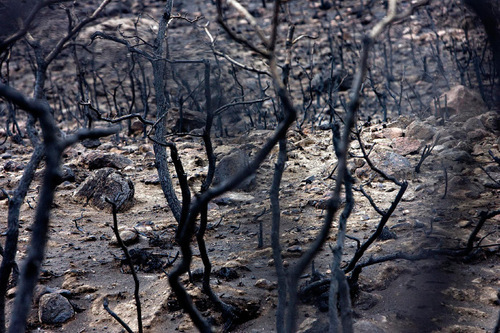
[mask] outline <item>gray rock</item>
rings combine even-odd
[[[292,246],[291,246],[287,248],[287,252],[294,253],[301,253],[302,251],[302,247],[298,245],[294,245]]]
[[[15,171],[19,171],[24,169],[24,165],[21,163],[11,160],[10,160],[6,162],[4,166],[4,170],[10,172]]]
[[[448,195],[452,196],[452,197],[461,199],[466,198],[478,199],[485,190],[484,186],[478,183],[467,177],[457,175],[452,177],[448,182]]]
[[[373,323],[367,320],[360,320],[356,322],[355,322],[353,326],[354,332],[361,333],[385,333],[385,331]]]
[[[124,211],[132,207],[134,196],[134,184],[130,179],[121,173],[111,168],[104,168],[96,171],[83,182],[76,190],[74,194],[74,198],[85,203],[89,203],[95,208],[109,212],[111,212],[112,208],[110,204],[104,200],[107,198],[116,203],[118,211]]]
[[[249,157],[244,151],[240,149],[236,149],[228,155],[223,157],[218,164],[216,168],[215,173],[213,184],[218,185],[234,177],[239,171],[248,166],[249,162]],[[237,188],[242,190],[249,191],[255,184],[255,175],[253,174],[247,177]]]
[[[122,169],[134,163],[133,161],[123,156],[116,154],[104,154],[100,152],[92,152],[85,157],[85,162],[88,166],[90,170],[98,169],[107,167],[117,169]]]
[[[98,139],[86,139],[81,142],[81,143],[84,147],[89,148],[96,148],[100,146],[101,145],[101,141]]]
[[[139,240],[138,234],[135,230],[131,229],[124,229],[119,231],[120,237],[125,246],[131,245],[135,243]],[[116,246],[118,245],[118,241],[114,235],[110,243],[110,244]]]
[[[253,201],[255,197],[248,194],[243,193],[231,192],[227,192],[222,195],[221,196],[214,199],[213,202],[219,205],[237,205],[245,203],[249,203]]]
[[[440,159],[441,158],[445,167],[453,167],[458,165],[456,164],[471,164],[475,161],[474,160],[473,156],[469,153],[463,150],[451,149],[443,151],[440,155]]]
[[[481,115],[480,118],[482,122],[486,129],[487,129],[494,132],[500,131],[500,111],[491,111]]]
[[[71,167],[65,165],[63,166],[62,167],[62,181],[75,182],[76,178],[75,173]]]
[[[170,124],[175,123],[174,131],[177,132],[187,133],[193,130],[202,128],[205,126],[206,118],[206,114],[202,112],[187,109],[183,109],[182,116],[181,118],[179,109],[175,108],[169,109],[169,113],[167,122]]]
[[[426,141],[431,140],[436,132],[433,126],[418,120],[416,120],[410,124],[407,129],[406,135],[410,138],[422,140]]]
[[[361,310],[366,311],[372,308],[378,304],[382,299],[383,298],[379,295],[370,293],[362,291],[360,291],[356,297],[354,301],[354,305],[357,309]]]
[[[390,229],[386,226],[383,227],[382,232],[377,239],[383,241],[393,239],[397,239],[397,236],[395,232],[388,230]]]
[[[35,288],[34,291],[33,296],[33,300],[34,304],[39,304],[39,302],[42,296],[46,294],[50,293],[50,289],[46,286],[38,284]]]
[[[463,125],[463,129],[467,132],[476,130],[477,129],[484,129],[484,126],[480,119],[477,117],[472,117],[474,118],[469,118]]]
[[[421,145],[420,141],[419,140],[406,137],[397,137],[392,140],[392,145],[395,151],[396,152],[401,155],[405,156],[406,155],[417,153],[419,152]]]
[[[383,166],[390,169],[394,171],[398,169],[407,168],[412,168],[410,161],[405,157],[393,152],[388,152],[385,156],[384,163],[383,161]]]
[[[297,333],[319,333],[328,332],[329,326],[328,322],[325,321],[318,318],[309,317],[304,320],[300,325],[298,329]]]
[[[57,293],[48,293],[50,294],[45,294],[40,297],[39,306],[39,318],[40,322],[47,324],[58,324],[66,322],[74,316],[75,312],[72,306],[68,300],[63,296]]]
[[[272,282],[269,280],[263,278],[261,279],[260,279],[255,282],[255,286],[258,288],[269,290],[272,290],[276,288],[277,286],[276,282]]]

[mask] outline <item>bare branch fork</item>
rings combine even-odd
[[[430,156],[439,139],[439,135],[438,134],[431,145],[425,145],[425,146],[422,152],[421,157],[418,163],[415,168],[415,172],[418,173],[420,172],[420,169],[422,165],[426,158]]]
[[[10,274],[15,265],[15,257],[17,250],[20,206],[23,202],[38,166],[44,156],[49,160],[46,149],[51,141],[44,140],[45,146],[40,140],[35,130],[36,118],[45,119],[47,127],[53,130],[52,137],[60,131],[50,119],[49,112],[44,111],[48,106],[31,101],[8,86],[2,86],[3,96],[24,108],[30,110],[26,127],[27,134],[34,147],[34,151],[12,198],[9,202],[8,221],[8,229],[5,244],[6,249],[0,268],[0,333],[5,332],[5,296]],[[34,40],[31,35],[27,35],[28,42],[34,49],[36,61],[34,97],[43,101],[44,95],[43,90],[45,85],[46,73],[49,65],[68,44],[67,42],[77,34],[84,25],[97,18],[99,14],[110,1],[104,0],[91,16],[83,20],[75,26],[70,20],[67,34],[57,42],[54,48],[44,57],[40,43]],[[57,1],[39,1],[29,15],[24,27],[14,35],[1,42],[0,52],[13,43],[28,33],[30,23],[41,8]],[[91,132],[80,132],[64,140],[56,141],[62,146],[69,145],[84,137],[97,137],[109,134],[97,131]],[[19,320],[16,325],[20,326],[26,319],[24,313],[14,312]],[[27,298],[31,297],[32,288],[27,286]],[[38,274],[39,262],[33,272],[37,280]],[[61,152],[53,147],[51,149],[56,156]],[[58,172],[54,165],[50,172]],[[47,237],[44,232],[39,237]],[[48,211],[51,205],[44,206]],[[43,249],[44,241],[39,243]],[[43,257],[43,251],[39,255]]]
[[[371,257],[358,263],[352,267],[352,272],[350,278],[350,283],[355,283],[357,280],[363,268],[373,265],[388,261],[399,260],[406,260],[413,261],[426,259],[437,256],[463,257],[468,255],[478,246],[474,247],[474,242],[477,235],[484,225],[487,220],[495,216],[500,215],[500,210],[490,211],[491,212],[482,211],[480,214],[480,218],[476,226],[469,236],[466,247],[462,249],[423,249],[417,253],[413,254],[401,252],[393,253],[385,256],[377,257]]]
[[[344,180],[347,174],[346,167],[347,153],[350,132],[355,122],[355,114],[359,105],[359,97],[362,83],[366,74],[369,50],[380,33],[390,24],[411,14],[414,9],[429,2],[422,1],[415,4],[403,13],[397,15],[396,9],[397,1],[390,1],[387,16],[373,28],[371,32],[363,40],[362,54],[350,94],[350,99],[347,109],[347,115],[344,129],[336,149],[337,156],[339,161],[337,170],[338,174],[336,185],[331,198],[328,203],[327,215],[319,235],[305,254],[300,258],[295,266],[289,270],[287,289],[288,295],[288,307],[286,317],[286,332],[292,332],[296,331],[296,312],[297,290],[298,281],[303,271],[326,240],[332,223],[333,217],[339,206],[340,200],[340,191]],[[282,102],[287,115],[295,112],[283,89],[283,82],[277,79],[278,75],[274,53],[276,38],[276,27],[278,23],[278,14],[280,2],[276,0],[272,19],[273,31],[269,40],[260,29],[255,19],[236,0],[227,0],[228,4],[236,9],[247,21],[256,33],[264,47],[258,46],[248,40],[236,35],[229,27],[223,17],[222,5],[220,0],[217,3],[219,22],[232,39],[258,53],[265,58],[269,59],[271,72],[278,89],[278,94]],[[218,188],[207,191],[207,198],[202,197],[198,198],[201,202],[212,199],[208,194],[221,194],[224,190],[232,188],[236,182],[230,181]],[[275,177],[273,183],[273,191],[277,191],[274,187],[279,186],[280,161],[285,157],[281,154],[275,172]],[[279,248],[275,248],[273,254],[276,262],[280,262]],[[275,213],[273,225],[275,229],[273,234],[277,231],[276,225],[279,221],[279,215]],[[278,208],[276,194],[273,193],[273,206]],[[346,322],[343,330],[347,331],[352,330],[352,326]],[[276,143],[274,136],[268,143]],[[278,313],[278,320],[281,321],[282,312]],[[197,214],[195,201],[194,216],[198,215]],[[284,78],[288,77],[284,68]],[[278,330],[283,329],[278,322]],[[187,227],[191,225],[194,221],[188,222]],[[185,233],[190,234],[187,228]],[[281,269],[278,267],[278,276]],[[190,215],[190,221],[194,218]],[[404,189],[407,184],[403,183]],[[273,244],[279,243],[274,240]],[[285,145],[280,144],[280,148]],[[243,172],[240,176],[245,176]]]
[[[31,26],[31,24],[36,17],[36,16],[42,8],[49,6],[56,3],[68,2],[71,0],[47,0],[43,1],[38,1],[35,5],[31,10],[27,17],[18,31],[4,39],[0,41],[0,54],[4,52],[9,46],[13,44],[18,40],[22,38],[28,31]]]
[[[256,170],[265,159],[279,139],[284,137],[287,130],[296,118],[296,114],[290,99],[284,86],[279,77],[276,67],[276,63],[273,55],[271,58],[271,66],[273,79],[277,88],[277,92],[284,105],[285,113],[284,119],[278,126],[273,136],[256,155],[246,168],[242,169],[231,179],[215,188],[208,189],[197,197],[191,206],[189,214],[185,220],[179,225],[178,238],[183,256],[181,263],[171,272],[169,279],[171,286],[176,291],[178,300],[183,307],[190,315],[197,328],[201,331],[206,332],[210,332],[210,326],[193,306],[184,288],[180,285],[179,280],[180,275],[185,273],[189,268],[192,258],[192,252],[190,246],[190,240],[195,231],[196,220],[199,215],[213,198],[236,187],[245,179]],[[271,54],[274,54],[274,45],[276,40],[277,18],[277,13],[279,9],[279,0],[275,5],[275,19],[273,22],[272,35]],[[218,5],[220,9],[220,1]]]
[[[9,332],[12,333],[25,332],[26,324],[34,288],[37,282],[44,255],[49,225],[49,215],[51,206],[53,202],[55,189],[60,182],[60,165],[62,153],[65,148],[84,138],[96,138],[116,133],[120,129],[116,127],[96,130],[81,130],[63,140],[57,136],[58,130],[50,111],[48,104],[41,101],[31,100],[16,90],[0,82],[0,95],[39,119],[42,128],[45,150],[46,166],[36,212],[32,236],[28,255],[21,273],[18,290],[14,304]]]
[[[99,37],[125,45],[129,51],[140,55],[150,61],[153,67],[157,106],[157,119],[152,125],[151,130],[155,129],[155,137],[148,136],[153,142],[159,175],[161,180],[167,181],[166,185],[162,183],[162,188],[173,213],[179,224],[176,238],[183,255],[181,263],[169,274],[170,284],[181,306],[189,313],[195,324],[201,331],[210,331],[210,326],[201,316],[197,310],[192,304],[185,290],[179,282],[179,275],[188,271],[191,258],[190,240],[182,237],[182,231],[185,227],[191,204],[191,195],[187,181],[187,177],[184,171],[174,144],[163,141],[166,136],[165,120],[167,107],[164,89],[164,81],[165,64],[196,63],[205,65],[205,94],[207,115],[205,131],[202,135],[209,160],[209,170],[206,178],[202,186],[202,192],[206,191],[212,182],[215,166],[215,158],[210,137],[210,133],[214,114],[211,104],[210,77],[210,63],[205,60],[172,60],[164,58],[163,39],[169,23],[171,19],[172,1],[168,1],[165,7],[163,16],[159,24],[159,30],[154,44],[152,53],[142,50],[132,45],[125,39],[112,36],[99,32],[93,34],[92,41]],[[233,308],[222,302],[210,287],[210,275],[211,267],[203,237],[207,223],[207,204],[201,207],[201,217],[200,226],[197,236],[198,243],[205,268],[203,282],[203,290],[209,297],[222,311],[229,323],[233,322],[234,317]],[[173,190],[167,166],[165,152],[166,147],[170,148],[172,158],[179,180],[183,198],[181,204]],[[219,109],[220,113],[224,109]]]

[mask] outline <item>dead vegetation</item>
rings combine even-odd
[[[258,2],[216,1],[213,5],[200,2],[130,4],[105,0],[91,5],[56,1],[39,1],[28,15],[20,15],[21,26],[0,39],[3,142],[2,200],[9,206],[1,216],[7,221],[0,273],[0,332],[22,332],[28,329],[83,331],[122,328],[129,332],[199,331],[356,332],[482,331],[498,327],[498,193],[500,187],[497,40],[496,19],[475,3],[470,6],[478,15],[454,0],[443,6],[428,1],[348,2]],[[496,10],[500,9],[494,0],[487,2]]]

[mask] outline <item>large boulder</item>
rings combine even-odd
[[[39,303],[39,318],[40,322],[47,324],[60,324],[65,322],[72,318],[76,314],[70,302],[63,296],[57,293],[49,293],[41,296]]]
[[[392,151],[383,151],[381,152],[375,152],[372,159],[374,163],[377,167],[385,172],[390,175],[392,175],[397,178],[406,178],[412,173],[414,169],[409,160],[405,157]]]
[[[98,170],[88,177],[75,191],[74,196],[76,199],[85,203],[89,203],[95,208],[109,212],[111,212],[112,208],[110,204],[106,202],[106,198],[116,203],[118,211],[124,211],[132,207],[134,196],[134,185],[132,181],[122,173],[111,168],[103,168]]]
[[[203,128],[206,122],[206,115],[202,112],[187,109],[183,109],[182,114],[178,108],[171,108],[168,112],[167,122],[169,123],[169,126],[173,126],[173,130],[176,132],[187,133],[193,130]]]
[[[440,96],[439,100],[439,104],[436,108],[435,103],[431,103],[431,109],[437,117],[443,117],[450,118],[455,121],[463,121],[486,112],[488,108],[482,99],[480,94],[461,85],[454,86],[447,92]]]
[[[239,171],[248,166],[249,162],[249,158],[246,152],[240,149],[236,149],[231,153],[223,157],[218,164],[216,168],[213,183],[215,185],[219,185],[235,176]],[[253,175],[248,175],[246,179],[239,185],[238,189],[241,189],[247,191],[251,189],[255,183],[255,174],[251,174]]]

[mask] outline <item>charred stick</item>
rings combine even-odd
[[[480,218],[478,223],[469,237],[466,248],[465,253],[467,254],[471,252],[472,251],[474,242],[477,235],[483,226],[486,221],[487,220],[495,216],[500,214],[500,210],[496,210],[491,212],[483,211],[480,214]]]
[[[139,333],[143,333],[142,316],[142,311],[140,298],[139,291],[140,287],[140,283],[134,266],[129,252],[122,240],[118,229],[117,210],[116,203],[108,198],[105,198],[106,202],[110,203],[112,207],[113,222],[113,226],[112,228],[116,238],[119,246],[123,252],[125,256],[125,260],[131,271],[133,277],[134,283],[134,294],[136,306]],[[119,322],[123,326],[122,322],[113,316]]]
[[[105,297],[103,300],[103,306],[106,311],[123,327],[126,331],[130,333],[134,333],[130,327],[114,312],[109,308],[109,302],[107,298]]]
[[[355,268],[356,264],[359,260],[364,254],[371,244],[379,237],[382,232],[384,227],[388,221],[394,211],[401,200],[408,186],[408,182],[403,182],[401,187],[396,197],[387,211],[382,217],[378,225],[376,230],[369,238],[366,242],[362,244],[360,248],[356,251],[348,266],[343,270],[347,273],[351,271]]]

